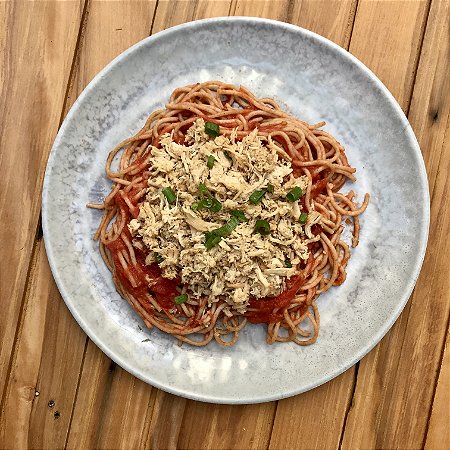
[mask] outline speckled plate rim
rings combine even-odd
[[[150,36],[130,47],[114,59],[92,79],[74,103],[61,126],[56,137],[50,153],[44,178],[42,198],[43,199],[42,220],[45,248],[54,279],[61,294],[72,315],[86,334],[106,355],[128,372],[157,388],[173,394],[204,402],[227,404],[244,404],[268,402],[296,395],[318,387],[345,372],[374,348],[391,328],[404,308],[412,292],[417,280],[424,260],[428,238],[430,215],[430,201],[426,169],[417,139],[408,120],[392,94],[368,67],[344,49],[320,35],[297,26],[269,19],[237,16],[233,17],[222,17],[199,20],[175,26]],[[374,334],[371,342],[364,347],[349,360],[324,377],[312,380],[310,384],[302,388],[249,399],[228,398],[221,396],[204,395],[193,392],[187,392],[174,386],[157,382],[150,377],[144,377],[114,351],[109,342],[102,341],[71,302],[71,294],[66,290],[64,279],[60,276],[49,230],[47,203],[50,173],[56,158],[56,151],[62,140],[69,122],[75,117],[81,104],[91,91],[95,89],[103,77],[121,60],[150,42],[154,43],[182,30],[195,28],[204,23],[214,24],[224,21],[247,23],[263,23],[284,28],[316,40],[356,66],[370,78],[396,113],[404,126],[404,131],[411,144],[420,175],[420,185],[425,188],[424,196],[425,202],[421,205],[424,223],[417,241],[417,256],[411,278],[407,282],[401,299],[397,303],[397,308],[383,327]]]

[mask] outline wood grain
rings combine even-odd
[[[178,448],[177,443],[187,400],[167,393],[160,390],[156,391],[156,398],[150,425],[148,433],[143,432],[143,437],[146,435],[144,448],[165,449],[174,449]]]
[[[118,445],[126,448],[137,446],[140,440],[140,434],[126,431],[134,428],[140,423],[143,428],[147,417],[145,412],[150,401],[152,389],[149,385],[141,382],[120,368],[116,368],[102,352],[90,341],[86,349],[81,377],[65,387],[76,392],[79,384],[82,388],[73,405],[73,414],[69,424],[67,444],[70,448],[78,448],[82,446],[101,448],[110,448]],[[138,41],[146,37],[150,31],[156,5],[156,1],[128,2],[110,2],[94,1],[89,4],[87,21],[79,47],[69,93],[69,102],[65,112],[91,79],[111,60],[121,52]],[[68,351],[72,343],[68,340],[59,342],[62,350]],[[73,321],[69,326],[69,330],[79,326]],[[86,426],[86,416],[90,417],[89,426]],[[92,374],[96,382],[92,384]],[[83,360],[78,356],[80,364]],[[118,402],[122,407],[117,408]]]
[[[65,442],[67,430],[75,394],[75,389],[69,389],[72,384],[76,386],[86,337],[79,327],[72,327],[69,337],[67,331],[74,321],[65,304],[61,301],[59,293],[50,272],[43,242],[40,238],[36,247],[32,264],[35,269],[31,271],[24,306],[23,317],[17,337],[17,343],[12,359],[12,366],[8,385],[5,394],[2,415],[0,421],[0,442],[4,442],[6,447],[13,448],[17,446],[24,448],[63,447]],[[59,342],[71,342],[71,358],[66,358]]]
[[[301,0],[297,1],[287,0],[259,0],[255,1],[243,0],[233,0],[232,14],[239,16],[250,16],[263,17],[295,24],[319,34],[346,48],[348,48],[356,10],[357,0],[333,0],[329,1],[319,0]]]
[[[192,402],[188,402],[182,428],[180,432],[179,447],[185,448],[265,448],[269,443],[272,428],[267,425],[267,419],[274,416],[276,403],[247,407],[243,416],[241,406],[215,406]],[[340,380],[336,380],[325,389],[319,388],[314,397],[300,396],[292,403],[279,402],[277,412],[279,432],[274,435],[278,436],[271,444],[275,449],[286,442],[286,427],[303,427],[316,421],[317,409],[322,410],[329,401],[334,407],[337,401],[339,406],[336,413],[337,420],[332,417],[320,430],[321,434],[327,428],[327,436],[334,436],[334,442],[338,443],[341,434],[342,426],[353,387],[353,372],[351,371]],[[323,4],[312,2],[302,2],[290,7],[288,2],[282,1],[273,2],[257,1],[238,1],[233,3],[232,11],[237,15],[244,15],[248,13],[254,16],[267,17],[290,22],[326,34],[328,30],[340,30],[340,34],[334,31],[331,36],[339,43],[345,42],[349,23],[353,23],[354,6],[352,2],[333,2],[330,6],[332,10],[327,20],[321,21],[319,11]],[[201,424],[200,432],[190,427],[192,417],[195,417],[195,423]],[[309,412],[300,416],[294,413],[295,409]],[[300,438],[298,434],[294,434],[294,442]],[[342,395],[343,401],[339,402],[336,397]],[[314,398],[315,403],[310,404],[309,398]],[[216,422],[220,418],[221,426],[216,426]],[[329,428],[332,423],[336,423],[337,427]],[[347,391],[347,396],[343,396],[343,389]],[[311,439],[319,439],[318,433]]]
[[[212,405],[175,398],[166,394],[157,405],[160,412],[154,415],[156,421],[151,428],[148,443],[157,448],[174,447],[175,443],[178,448],[205,448],[205,444],[208,448],[226,448],[236,443],[236,436],[242,436],[242,428],[246,428],[245,438],[243,438],[242,448],[246,447],[245,443],[254,443],[268,442],[270,435],[270,428],[266,427],[265,417],[273,417],[275,404],[267,404],[254,408],[248,408],[247,423],[242,424],[236,417],[242,417],[241,407]],[[197,19],[215,16],[227,15],[230,9],[231,2],[219,1],[181,2],[176,2],[177,6],[172,8],[172,3],[165,1],[158,4],[154,23],[153,32],[160,31],[161,28]],[[174,422],[165,420],[168,408],[177,417],[184,418],[182,422],[175,422],[179,427],[174,430]],[[228,437],[223,433],[224,426],[216,427],[219,417],[226,425]],[[201,427],[199,433],[196,426],[192,427],[194,423]]]
[[[2,131],[0,135],[0,169],[2,173],[0,180],[0,209],[2,216],[0,231],[0,340],[0,396],[4,391],[8,368],[23,299],[40,210],[40,194],[46,159],[52,142],[56,134],[77,38],[83,2],[38,2],[32,3],[0,2],[0,16],[2,25],[0,29],[0,115],[2,119]],[[38,28],[47,32],[35,33]]]
[[[450,225],[449,193],[450,154],[448,141],[445,137],[450,108],[450,80],[444,68],[449,55],[448,22],[448,2],[432,2],[412,99],[409,118],[422,148],[430,182],[431,209],[430,238],[424,264],[414,292],[404,312],[387,337],[361,362],[353,405],[349,415],[343,441],[343,447],[368,448],[420,448],[423,444],[447,325],[450,303],[450,282],[447,256],[450,250],[448,236]]]
[[[349,51],[365,63],[380,79],[394,95],[404,111],[407,111],[412,90],[423,33],[427,18],[428,2],[423,0],[391,1],[382,1],[360,0],[358,4],[358,8]]]
[[[355,369],[352,368],[333,380],[313,390],[285,400],[279,401],[277,412],[275,419],[269,449],[295,448],[299,449],[338,448],[355,381],[354,377]]]
[[[319,443],[327,447],[337,447],[342,433],[342,427],[354,387],[354,367],[341,376],[327,384],[318,388],[311,392],[278,402],[275,419],[270,441],[270,448],[313,448]],[[353,23],[356,5],[352,2],[333,2],[327,3],[329,14],[321,14],[325,3],[312,1],[292,2],[276,2],[277,10],[271,2],[258,2],[237,1],[235,14],[244,14],[248,12],[259,15],[268,14],[273,18],[280,20],[284,20],[319,33],[342,45],[348,45],[351,27]],[[297,430],[310,429],[307,434],[296,432],[292,434],[292,429]],[[328,409],[333,409],[334,415],[324,414]],[[320,426],[317,426],[317,417],[321,418]]]
[[[429,426],[425,445],[425,449],[432,450],[448,450],[450,447],[450,430],[449,426],[450,422],[450,333],[448,333],[441,367],[435,395],[432,408],[432,413],[429,422]]]
[[[30,277],[37,277],[37,289],[30,292],[25,301],[32,303],[39,299],[40,310],[24,309],[22,324],[32,322],[36,326],[27,328],[28,333],[34,333],[38,337],[43,335],[44,342],[39,351],[35,351],[30,354],[29,342],[18,335],[15,358],[16,362],[11,371],[11,379],[18,382],[17,390],[26,388],[21,379],[23,367],[32,364],[40,369],[38,373],[30,371],[34,378],[38,377],[38,387],[41,395],[34,400],[33,408],[24,408],[24,423],[12,422],[5,423],[5,434],[13,437],[15,432],[20,433],[21,426],[29,426],[29,445],[37,447],[64,447],[70,422],[86,343],[86,337],[69,313],[52,282],[52,290],[47,289],[46,281],[52,279],[46,258],[37,258],[36,265],[31,264]],[[77,57],[64,115],[81,90],[102,67],[120,52],[147,35],[150,29],[156,2],[141,2],[137,5],[129,5],[115,3],[113,10],[110,4],[96,1],[87,12],[86,17],[90,25],[83,30],[80,45],[85,49],[81,56]],[[16,391],[8,390],[6,395],[5,408],[15,408]],[[136,17],[140,18],[142,25],[140,30],[136,23]],[[43,243],[39,242],[38,251],[43,254]],[[98,349],[96,364],[102,364]],[[95,39],[84,40],[86,32]],[[49,399],[55,403],[54,407],[48,408]],[[29,338],[37,345],[41,341]],[[36,315],[45,319],[36,321]],[[151,390],[150,386],[144,385],[146,390]]]
[[[229,12],[231,4],[231,0],[197,0],[193,1],[175,0],[160,0],[156,12],[152,32],[155,33],[164,29],[190,21],[213,17],[227,16]]]
[[[142,391],[142,402],[146,398],[149,404],[148,411],[152,418],[150,428],[144,423],[139,427],[134,424],[136,430],[135,437],[143,446],[147,444],[163,448],[170,447],[177,440],[186,402],[186,400],[159,392],[155,400],[152,396],[151,387],[135,379],[137,389]],[[93,403],[90,396],[83,397],[83,403],[76,404],[72,425],[75,435],[72,439],[72,430],[69,435],[69,446],[76,448],[81,444],[74,437],[91,438],[87,446],[103,447],[107,448],[111,443],[119,443],[126,447],[132,444],[137,446],[138,441],[130,442],[124,440],[124,434],[121,427],[113,427],[114,432],[104,435],[100,432],[83,433],[85,408],[87,402],[96,417],[100,417],[108,423],[114,417],[122,420],[124,412],[116,413],[112,416],[107,412],[110,411],[109,405],[114,405],[121,397],[126,398],[132,394],[129,384],[118,381],[116,390],[109,391],[102,401]],[[203,17],[221,13],[220,4],[228,11],[229,5],[224,2],[207,2],[203,1],[195,2],[180,2],[175,5],[171,2],[164,1],[158,3],[151,29],[153,33],[161,30],[160,25],[162,20],[170,26],[196,19],[195,11],[200,11]],[[82,385],[91,370],[96,369],[85,365],[81,380]],[[89,344],[87,352],[88,360],[95,364],[95,358],[90,358],[90,351],[97,352],[99,351]],[[125,378],[124,371],[118,367],[114,378]],[[95,421],[91,425],[93,430],[100,428],[111,429]],[[180,417],[179,422],[167,421],[167,411],[170,411],[170,417]],[[90,42],[89,30],[86,30],[85,42]],[[95,388],[89,391],[96,397],[97,391]],[[99,12],[99,22],[104,20],[104,16]]]
[[[86,352],[82,367],[83,375],[80,379],[78,386],[75,386],[77,393],[74,403],[74,409],[72,413],[72,419],[69,424],[67,442],[66,447],[70,449],[87,448],[93,448],[98,441],[99,430],[102,419],[103,406],[105,397],[107,397],[111,387],[113,374],[116,367],[108,357],[90,341],[87,344]],[[112,409],[117,410],[117,405]]]
[[[185,414],[178,444],[178,448],[203,449],[227,449],[231,448],[254,449],[268,448],[276,406],[276,402],[253,405],[209,405],[198,402],[189,401]]]
[[[330,448],[449,448],[449,349],[444,344],[450,305],[449,223],[450,123],[450,79],[447,68],[450,51],[448,2],[440,0],[424,1],[391,1],[349,0],[335,1],[169,0],[129,2],[97,0],[88,3],[78,40],[83,2],[0,2],[0,115],[4,118],[0,142],[0,166],[4,174],[0,181],[0,209],[2,216],[0,261],[0,387],[4,387],[0,423],[0,448]],[[150,387],[116,366],[85,336],[62,301],[50,273],[39,228],[40,189],[46,158],[60,118],[94,75],[118,53],[149,34],[191,20],[230,14],[267,17],[294,23],[330,38],[362,59],[386,83],[409,116],[420,143],[426,163],[432,200],[429,250],[415,292],[394,328],[358,366],[313,391],[283,401],[249,406],[211,405],[182,399]],[[7,208],[11,201],[19,201],[23,208]],[[29,108],[24,108],[18,98],[26,98]],[[70,88],[64,97],[72,66]],[[10,167],[20,167],[20,178]],[[28,129],[26,136],[16,130]]]

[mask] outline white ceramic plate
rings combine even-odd
[[[415,136],[401,109],[386,88],[364,65],[344,50],[322,37],[297,27],[274,21],[251,18],[218,18],[184,24],[149,37],[120,55],[93,80],[79,97],[66,118],[54,143],[45,177],[43,197],[43,223],[46,248],[53,273],[64,300],[81,327],[104,352],[127,371],[157,387],[176,394],[203,401],[223,403],[253,403],[283,398],[311,389],[333,378],[354,364],[379,342],[400,314],[412,291],[424,257],[429,223],[429,198],[425,168]],[[371,192],[371,202],[361,221],[361,243],[352,253],[346,282],[320,297],[321,328],[318,342],[311,346],[301,347],[291,343],[267,346],[263,326],[247,326],[234,348],[220,348],[215,342],[204,348],[178,345],[173,338],[158,331],[147,331],[141,320],[116,292],[109,272],[101,260],[97,245],[91,238],[99,223],[101,212],[85,208],[85,203],[101,200],[111,187],[104,177],[104,165],[107,154],[114,145],[139,129],[150,112],[163,106],[175,87],[212,79],[244,85],[259,96],[273,97],[288,111],[311,123],[326,120],[326,127],[346,148],[350,163],[358,169],[356,188],[360,201],[364,192]]]

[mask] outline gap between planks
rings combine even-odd
[[[33,246],[28,264],[23,293],[22,296],[15,333],[11,350],[11,354],[5,378],[5,383],[2,394],[0,398],[0,413],[3,409],[6,395],[10,379],[11,371],[16,353],[18,340],[19,342],[22,329],[22,325],[23,317],[29,301],[30,289],[30,280],[37,261],[38,247],[43,238],[42,219],[42,212],[39,213],[38,222],[35,231],[32,246]],[[58,128],[59,129],[63,120],[63,115],[66,104],[67,95],[69,90],[73,69],[73,65],[77,54],[81,31],[87,4],[91,0],[84,0],[83,7],[83,11],[80,20],[80,26],[74,50],[71,67],[65,92],[62,110],[59,121]]]
[[[444,341],[444,345],[442,346],[440,358],[434,385],[432,399],[429,410],[428,415],[425,431],[422,443],[421,448],[425,448],[429,430],[430,428],[430,421],[432,416],[434,403],[435,403],[436,399],[438,385],[441,372],[444,368],[443,367],[444,358],[446,347],[446,342],[448,342],[450,338],[450,315],[447,321],[447,332]],[[447,129],[449,129],[450,121],[450,115],[448,119]]]
[[[83,33],[87,21],[89,0],[86,0],[84,6],[83,15],[80,23],[80,27],[76,46],[72,62],[72,64],[62,111],[60,123],[61,125],[68,99],[67,97],[70,90],[71,83],[73,82],[74,71],[76,67],[76,63],[82,42]],[[349,46],[350,44],[358,6],[357,4],[354,12],[348,44]],[[157,2],[150,30],[150,34],[152,33],[159,1],[157,0]],[[413,85],[414,88],[415,79],[421,53],[420,52],[415,67]],[[419,52],[422,50],[425,26],[422,31]],[[410,107],[413,89],[411,89],[408,102],[408,112]],[[32,270],[32,264],[33,258],[31,258],[28,272],[27,281],[31,270]],[[83,359],[80,371],[79,380],[83,370],[84,360],[84,353],[83,355]],[[349,404],[349,409],[350,409],[353,399],[355,389],[354,388]],[[24,294],[24,299],[22,305],[22,309],[26,300],[25,297],[28,292],[28,288]],[[76,392],[75,403],[78,393],[79,381],[78,379],[78,384]],[[229,11],[230,13],[234,2],[231,2]],[[38,230],[36,231],[35,246],[36,246]],[[355,385],[356,387],[357,374],[355,372]],[[428,3],[428,7],[427,18],[429,13],[429,7],[430,3]],[[21,323],[22,311],[19,320],[19,324]],[[70,425],[69,426],[67,436],[69,435]],[[423,21],[426,25],[427,20]],[[33,252],[36,250],[33,247]],[[345,423],[344,425],[343,432],[345,428]],[[86,346],[88,341],[86,339]],[[274,423],[272,422],[272,428]],[[347,410],[346,419],[348,412]]]
[[[69,98],[69,94],[72,86],[76,67],[78,59],[78,55],[83,42],[84,34],[86,29],[88,17],[88,12],[91,0],[84,0],[83,10],[81,16],[79,29],[76,42],[71,66],[68,80],[65,92],[64,99],[61,112],[58,129],[58,132],[64,120],[68,102]]]
[[[421,31],[421,38],[418,50],[418,56],[413,74],[411,94],[408,101],[405,113],[409,120],[409,114],[413,95],[414,91],[414,87],[416,82],[418,69],[419,68],[420,60],[421,59],[424,40],[429,17],[430,16],[431,4],[432,0],[427,0],[426,13],[422,24]],[[440,1],[442,0],[437,0]]]

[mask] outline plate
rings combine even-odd
[[[319,35],[285,23],[262,19],[236,17],[210,19],[189,23],[166,30],[142,41],[120,55],[89,84],[74,104],[61,127],[51,152],[45,176],[43,195],[43,224],[46,249],[53,275],[66,304],[84,331],[115,362],[137,377],[168,392],[202,401],[222,403],[254,403],[280,399],[309,390],[335,377],[353,365],[378,343],[400,314],[412,291],[424,257],[429,223],[429,196],[425,168],[416,138],[403,112],[390,93],[371,71],[349,53]],[[316,344],[302,348],[292,343],[266,345],[263,325],[246,327],[234,348],[222,348],[214,342],[202,349],[176,343],[175,339],[156,330],[148,331],[138,316],[115,291],[111,276],[104,264],[92,236],[99,223],[101,212],[85,208],[87,202],[100,201],[111,188],[104,175],[105,160],[110,149],[140,128],[151,111],[162,107],[175,87],[213,79],[246,86],[258,96],[275,98],[284,109],[311,123],[326,120],[325,129],[337,138],[346,149],[350,164],[357,168],[356,190],[361,202],[363,193],[371,192],[371,203],[361,218],[361,239],[349,262],[347,282],[332,289],[318,299],[322,327]]]

